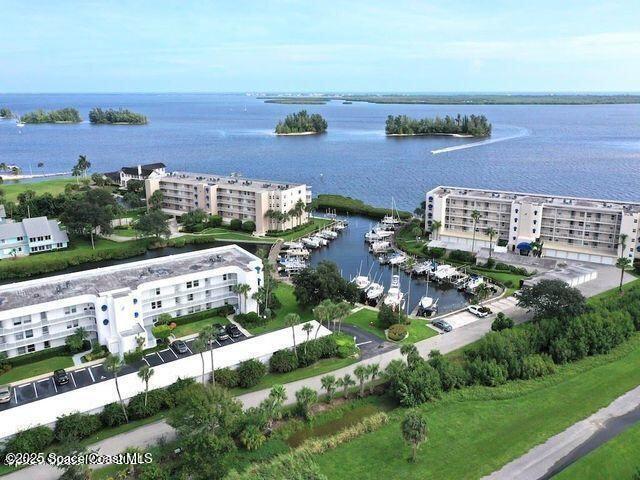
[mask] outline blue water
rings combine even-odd
[[[126,107],[149,116],[150,124],[146,126],[93,126],[86,122],[78,125],[28,125],[20,130],[10,121],[0,121],[0,162],[20,164],[26,173],[68,171],[79,154],[86,154],[96,171],[112,171],[124,165],[162,161],[173,169],[221,173],[240,172],[247,176],[306,182],[312,185],[315,193],[338,193],[357,197],[378,205],[390,205],[392,195],[401,208],[412,209],[423,197],[424,191],[440,184],[457,185],[632,200],[640,200],[640,105],[548,106],[481,106],[377,105],[364,103],[297,106],[269,104],[244,95],[196,94],[76,94],[0,95],[0,105],[9,107],[19,114],[39,108],[51,109],[72,106],[78,108],[85,119],[91,107]],[[403,113],[417,117],[463,113],[483,113],[495,125],[491,143],[434,155],[430,151],[477,141],[451,138],[385,138],[383,129],[386,115]],[[324,136],[276,138],[271,132],[278,119],[301,108],[320,113],[329,121],[329,131]]]

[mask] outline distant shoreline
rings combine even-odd
[[[315,135],[319,134],[319,132],[311,131],[309,132],[305,132],[285,133],[273,133],[277,136],[300,136],[311,135]]]
[[[479,136],[477,137],[473,135],[469,134],[444,133],[443,133],[418,133],[414,134],[386,134],[386,136],[391,137],[402,137],[425,136],[446,136],[458,138],[483,138]]]
[[[56,173],[52,173],[32,174],[21,174],[17,175],[2,173],[0,173],[0,177],[3,181],[20,180],[25,179],[42,178],[60,176],[66,176],[70,175],[70,172],[60,172]]]

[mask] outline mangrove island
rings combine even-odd
[[[326,130],[328,125],[326,121],[321,115],[317,114],[308,115],[307,110],[301,110],[300,112],[287,115],[284,121],[280,121],[275,128],[275,133],[278,135],[304,135],[324,133]]]
[[[27,113],[20,117],[20,122],[31,124],[56,123],[78,123],[82,121],[78,111],[74,108],[64,108],[59,110],[45,111],[41,109],[36,111]]]
[[[147,117],[141,114],[133,112],[127,109],[108,109],[104,110],[96,107],[89,112],[89,119],[92,124],[132,125],[143,125],[148,123]]]
[[[9,108],[3,107],[1,108],[0,109],[0,119],[10,119],[13,117],[13,113],[12,112]]]
[[[448,115],[443,118],[437,116],[433,118],[414,119],[404,115],[393,116],[391,115],[387,116],[385,131],[387,135],[394,136],[420,136],[445,135],[467,137],[483,137],[491,135],[492,126],[484,115],[479,115],[461,116],[459,113],[455,118]]]

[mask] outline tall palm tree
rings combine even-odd
[[[472,245],[471,251],[474,252],[476,232],[476,229],[477,223],[481,216],[480,212],[476,210],[472,210],[471,217],[473,221]]]
[[[244,300],[244,309],[241,308],[241,313],[243,312],[245,313],[248,294],[249,293],[251,289],[250,285],[242,283],[240,283],[233,286],[233,292],[237,294],[238,296],[243,298]],[[242,304],[241,302],[241,306],[242,308]]]
[[[366,381],[369,377],[369,371],[366,365],[358,365],[354,370],[354,374],[359,382],[359,393],[360,397],[364,397],[364,386]]]
[[[619,292],[622,292],[623,283],[625,270],[630,267],[632,263],[630,259],[625,257],[619,257],[616,263],[616,267],[621,269],[621,271],[619,288]]]
[[[115,384],[117,393],[122,410],[125,417],[126,422],[128,423],[128,416],[121,394],[119,387],[118,378],[118,374],[124,365],[122,359],[118,356],[113,354],[109,354],[105,359],[103,364],[103,368],[114,376]]]
[[[91,163],[87,158],[85,155],[79,155],[76,165],[81,172],[83,177],[86,177],[87,172],[90,167],[91,167]]]
[[[199,336],[193,343],[192,348],[193,351],[200,354],[202,370],[202,384],[205,385],[205,370],[204,353],[207,349],[207,343],[204,339]]]
[[[149,382],[154,373],[154,369],[150,368],[149,364],[145,364],[141,366],[137,374],[140,379],[144,382],[145,386],[145,390],[144,403],[145,407],[147,406],[148,392],[149,386]]]
[[[295,332],[295,326],[300,323],[301,320],[299,315],[295,313],[288,313],[284,318],[284,323],[286,327],[291,327],[292,333],[294,352],[297,359],[297,350]]]
[[[344,301],[334,305],[333,320],[338,322],[338,333],[341,329],[342,320],[346,317],[351,313],[351,305],[347,302]]]
[[[430,230],[430,232],[435,236],[433,237],[437,237],[438,232],[442,225],[442,224],[440,221],[436,220],[434,222],[433,220]],[[435,240],[437,238],[434,238],[434,239]]]
[[[330,320],[334,318],[335,305],[330,299],[325,299],[317,306],[313,309],[313,313],[315,317],[319,324],[316,330],[314,339],[318,339],[317,338],[320,328],[325,322],[329,325]]]
[[[302,329],[306,334],[305,349],[304,349],[306,354],[307,349],[307,345],[309,341],[309,337],[311,332],[313,329],[312,323],[307,322],[303,325]]]
[[[627,244],[628,235],[626,234],[620,234],[619,237],[619,241],[621,248],[621,256],[625,256],[625,252]]]
[[[307,204],[301,199],[299,199],[296,203],[295,207],[297,211],[298,221],[298,225],[302,224],[301,223],[303,213],[305,213]]]
[[[373,363],[375,364],[370,364],[368,367],[368,371],[370,379],[370,393],[373,394],[373,392],[375,384],[375,380],[380,374],[380,367],[378,363]]]
[[[202,329],[198,337],[200,339],[207,345],[210,353],[211,366],[212,370],[211,374],[212,376],[212,383],[215,387],[215,373],[214,356],[213,352],[214,350],[213,345],[216,340],[216,333],[212,325],[209,325]]]
[[[489,257],[490,259],[492,255],[493,243],[493,238],[497,235],[497,231],[491,227],[489,227],[486,231],[486,233],[489,237],[490,242],[489,249]]]

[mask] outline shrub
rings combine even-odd
[[[57,418],[56,425],[54,431],[55,439],[61,443],[74,443],[88,437],[100,429],[101,423],[98,415],[78,413],[77,412],[68,415],[64,415]]]
[[[525,379],[529,379],[543,376],[554,373],[556,369],[556,367],[550,356],[535,354],[527,356],[523,359],[522,364],[520,378]]]
[[[423,249],[424,252],[427,257],[433,259],[438,259],[444,257],[447,251],[443,248],[430,248],[426,244]]]
[[[420,357],[411,361],[409,365],[399,360],[391,362],[386,371],[389,381],[389,391],[392,396],[398,403],[404,407],[414,407],[431,400],[439,397],[441,392],[441,386],[439,374],[435,369]]]
[[[506,383],[507,379],[507,373],[506,368],[499,364],[494,360],[483,360],[477,359],[467,363],[467,369],[469,376],[471,382],[482,385],[489,386],[497,386]]]
[[[44,360],[55,357],[68,355],[68,352],[65,346],[61,346],[42,350],[32,353],[14,357],[8,359],[8,363],[14,368],[20,366],[26,365],[34,362]]]
[[[514,324],[513,320],[509,317],[505,316],[503,312],[499,312],[495,319],[492,323],[491,328],[494,331],[501,331],[508,328],[513,328]]]
[[[237,314],[234,318],[234,320],[244,327],[248,328],[251,327],[264,325],[267,321],[267,319],[262,317],[255,312],[250,312],[246,313]]]
[[[327,358],[331,357],[336,356],[340,358],[346,358],[356,356],[360,349],[356,345],[353,337],[342,334],[335,334],[328,337],[324,337],[326,338],[335,337],[335,343],[337,344],[337,348],[335,352],[330,355],[322,355],[322,358]]]
[[[169,394],[167,401],[171,401],[170,407],[174,407],[177,402],[177,399],[180,393],[192,385],[196,383],[195,379],[191,378],[178,378],[175,382],[166,388],[167,393]]]
[[[215,371],[215,381],[224,387],[231,389],[237,387],[239,383],[239,376],[237,371],[233,369],[228,368],[224,368]]]
[[[491,258],[488,258],[486,263],[485,266],[485,267],[492,270],[496,263],[495,259]]]
[[[286,373],[295,370],[298,366],[298,360],[295,353],[290,349],[275,351],[269,361],[269,368],[270,372],[275,373]]]
[[[470,252],[459,250],[454,250],[449,253],[448,259],[464,263],[475,263],[476,258],[474,254]]]
[[[233,230],[240,231],[242,228],[242,221],[239,219],[232,219],[230,222],[230,228]]]
[[[4,373],[12,368],[11,364],[6,353],[7,352],[0,352],[0,374]]]
[[[256,229],[256,223],[250,220],[248,220],[242,223],[242,230],[248,233],[253,233]]]
[[[400,341],[404,339],[407,335],[408,331],[406,326],[401,324],[395,324],[390,326],[387,332],[388,338],[393,341]]]
[[[218,215],[211,215],[207,221],[207,225],[210,227],[219,227],[222,225],[223,221],[222,217]]]
[[[320,358],[330,358],[336,356],[338,348],[338,342],[340,338],[347,337],[352,344],[352,337],[349,337],[343,334],[337,334],[333,334],[311,341],[318,346],[318,353]]]
[[[428,363],[439,373],[440,381],[443,390],[447,391],[465,386],[468,382],[468,377],[467,373],[461,365],[452,362],[447,358],[441,355],[439,351],[433,350],[429,355]]]
[[[392,325],[399,323],[399,314],[390,307],[383,303],[380,307],[377,318],[379,326],[384,329],[388,328]]]
[[[141,348],[136,348],[135,350],[128,352],[124,353],[124,362],[129,365],[138,362],[142,360],[143,356],[143,352]]]
[[[120,404],[116,402],[112,402],[104,406],[103,410],[100,414],[100,420],[103,426],[108,427],[113,427],[121,425],[127,422],[124,413]]]
[[[158,325],[153,327],[152,328],[152,333],[156,339],[164,341],[165,340],[171,335],[172,329],[167,325]]]
[[[172,404],[173,400],[170,393],[162,389],[148,391],[147,400],[147,404],[144,403],[145,397],[144,392],[138,394],[131,398],[128,405],[128,411],[131,418],[135,420],[149,417],[158,413]]]
[[[257,360],[253,359],[242,362],[237,369],[239,386],[245,388],[249,388],[258,384],[260,380],[266,373],[266,368],[264,364]]]
[[[53,442],[54,434],[50,428],[43,426],[38,426],[30,429],[19,432],[8,442],[4,450],[4,453],[34,453],[43,452]]]
[[[241,443],[245,449],[251,451],[259,449],[263,445],[266,440],[265,436],[256,425],[247,425],[241,433],[239,438]]]
[[[311,408],[317,401],[318,397],[316,391],[308,387],[303,387],[295,393],[296,401],[296,408],[298,412],[303,418],[308,419],[311,417]]]

